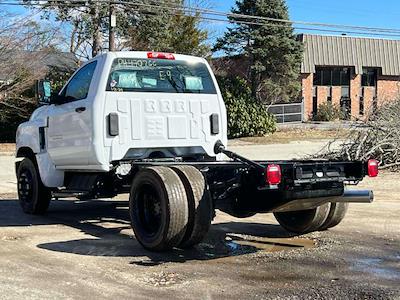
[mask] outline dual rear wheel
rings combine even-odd
[[[155,251],[163,251],[174,247],[187,248],[194,246],[202,240],[208,232],[213,216],[213,207],[210,193],[203,174],[193,166],[175,166],[171,168],[158,166],[143,169],[135,176],[131,189],[129,203],[129,209],[132,226],[137,239],[145,248]],[[52,197],[50,189],[43,185],[35,161],[29,158],[25,158],[20,162],[17,172],[19,202],[24,212],[30,214],[42,214],[47,211]]]
[[[344,218],[348,208],[348,203],[327,203],[312,209],[299,211],[279,212],[273,213],[280,225],[288,231],[300,234],[303,234],[315,231],[323,231],[338,225]]]
[[[200,171],[191,166],[180,166],[170,167],[159,166],[141,169],[136,175],[133,181],[130,193],[129,208],[131,223],[137,239],[145,248],[154,251],[164,251],[175,247],[188,248],[200,242],[208,232],[213,215],[213,210],[211,196],[204,177]]]

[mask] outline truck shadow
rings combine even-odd
[[[236,221],[213,224],[209,233],[203,242],[194,248],[186,250],[177,249],[162,253],[156,253],[145,250],[136,240],[130,226],[127,201],[99,200],[85,201],[63,200],[53,201],[49,210],[45,216],[34,216],[23,214],[16,200],[0,200],[0,227],[9,227],[47,225],[63,225],[77,229],[88,237],[72,240],[45,243],[37,245],[38,248],[53,251],[92,256],[131,257],[131,264],[146,266],[151,266],[169,262],[184,262],[190,260],[207,260],[240,255],[262,251],[273,252],[288,249],[313,247],[313,241],[295,238],[279,226],[272,224],[264,224]]]

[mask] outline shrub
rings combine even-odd
[[[339,120],[343,118],[343,113],[339,106],[331,103],[332,102],[326,102],[324,103],[323,103],[318,106],[317,113],[313,118],[314,121],[332,121]]]
[[[276,129],[276,121],[274,116],[268,113],[265,105],[261,104],[251,97],[251,92],[250,88],[245,80],[237,77],[235,78],[228,78],[220,77],[218,80],[227,110],[228,124],[228,138],[234,138],[250,136],[262,136],[268,133],[273,133]]]
[[[5,122],[0,122],[0,143],[10,143],[15,142],[15,136],[18,125],[22,122],[26,120],[19,118],[18,120],[14,120]]]

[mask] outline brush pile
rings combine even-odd
[[[331,147],[330,145],[315,156],[319,158],[345,160],[359,160],[364,161],[372,158],[377,159],[380,163],[380,169],[389,169],[393,171],[400,171],[400,100],[386,103],[378,108],[377,111],[361,123],[357,123],[352,126],[348,135],[344,138],[339,147]],[[337,141],[330,143],[332,144],[337,142]]]

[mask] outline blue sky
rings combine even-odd
[[[383,0],[379,1],[373,0],[337,0],[333,1],[319,0],[287,0],[291,20],[329,23],[375,27],[393,28],[400,29],[400,0]],[[212,0],[213,9],[227,11],[234,5],[235,0],[226,0],[220,1]],[[225,26],[221,24],[218,27],[218,32],[223,31]]]
[[[383,0],[379,1],[373,0],[337,0],[333,1],[319,0],[286,0],[289,7],[290,19],[297,21],[303,21],[318,22],[376,27],[393,28],[400,29],[400,0]],[[234,4],[236,0],[225,0],[221,1],[213,0],[208,0],[212,9],[228,12]],[[221,23],[207,23],[206,25],[211,31],[211,41],[224,32],[227,24]],[[1,7],[22,15],[27,12],[24,8],[13,6],[0,6]]]
[[[400,28],[400,1],[396,0],[383,0],[379,1],[373,0],[337,0],[333,1],[319,0],[286,0],[289,7],[290,18],[293,20],[312,21],[319,22],[358,25],[381,27]],[[210,2],[213,3],[215,9],[227,11],[234,5],[235,1],[231,0],[217,1],[214,0]]]

